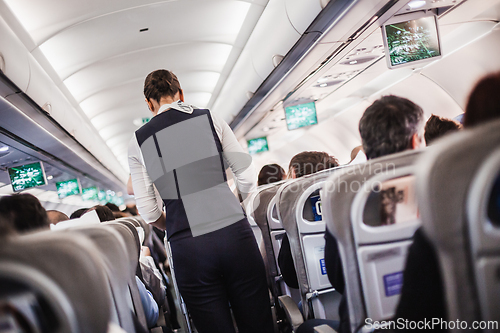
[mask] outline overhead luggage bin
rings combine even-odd
[[[464,321],[471,324],[475,321],[500,321],[500,286],[498,276],[498,268],[500,264],[500,223],[498,219],[499,209],[498,205],[500,164],[500,120],[463,131],[445,138],[429,148],[418,165],[417,197],[422,209],[421,216],[424,232],[436,249],[444,288],[448,319]],[[498,331],[498,327],[480,327],[486,332]],[[459,327],[455,327],[452,332],[458,331]]]
[[[391,319],[398,303],[402,285],[402,277],[408,249],[411,244],[414,232],[420,225],[414,194],[414,183],[415,163],[421,151],[408,151],[371,160],[365,163],[345,168],[343,172],[335,173],[327,180],[323,189],[323,214],[328,230],[337,240],[343,270],[349,310],[350,324],[353,331],[364,325],[367,318],[378,321]]]

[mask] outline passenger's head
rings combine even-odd
[[[286,174],[283,168],[277,164],[268,164],[264,166],[263,166],[259,173],[258,178],[258,185],[270,184],[271,183],[277,182],[286,178]]]
[[[112,211],[108,207],[101,205],[97,205],[88,209],[85,213],[95,210],[99,218],[100,222],[103,222],[115,220],[115,217]]]
[[[425,125],[425,140],[427,145],[428,145],[437,138],[441,137],[450,132],[456,131],[462,128],[460,124],[452,120],[440,117],[435,115],[431,115],[431,116],[428,120]]]
[[[49,222],[50,223],[55,225],[56,224],[59,222],[69,220],[69,217],[65,214],[62,212],[55,210],[49,210],[45,213],[47,213],[47,215]]]
[[[134,204],[127,204],[126,208],[123,211],[123,212],[128,213],[133,216],[135,216],[139,215],[137,209],[136,205]]]
[[[359,123],[359,131],[362,139],[363,149],[368,159],[374,158],[403,151],[409,149],[414,149],[425,146],[424,129],[424,116],[423,111],[419,106],[407,99],[390,95],[379,99],[366,109]]]
[[[178,78],[170,71],[164,69],[160,69],[152,72],[146,77],[144,85],[144,96],[152,112],[155,108],[153,107],[156,106],[160,103],[161,99],[169,97],[175,101],[179,99],[183,100],[183,93]]]
[[[110,202],[106,203],[105,206],[109,208],[111,211],[116,212],[120,212],[120,210],[118,206],[117,205]]]
[[[42,206],[39,200],[34,196],[30,194],[13,194],[15,195],[5,196],[0,199],[0,217],[5,221],[12,226],[12,228],[21,233],[39,229],[49,229],[49,223],[45,209]]]
[[[336,167],[339,165],[338,160],[334,157],[329,155],[325,152],[310,151],[306,151],[298,154],[294,156],[291,160],[289,165],[289,169],[288,178],[297,178],[323,170]]]
[[[495,119],[500,118],[500,72],[486,76],[480,80],[473,89],[469,97],[463,121],[464,127],[469,127]]]
[[[81,208],[75,211],[70,215],[70,219],[80,218],[84,213],[88,211],[89,208]]]
[[[350,156],[351,159],[349,163],[353,161],[356,157],[361,150],[362,152],[363,146],[361,145],[358,146],[352,149]]]

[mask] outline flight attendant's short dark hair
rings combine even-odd
[[[368,159],[379,157],[386,155],[403,151],[411,147],[413,135],[419,131],[419,125],[424,121],[422,108],[406,98],[390,95],[376,100],[373,104],[366,109],[359,123],[359,131],[362,139],[363,149]]]
[[[144,95],[146,99],[153,99],[159,103],[162,97],[174,97],[181,89],[179,81],[175,74],[168,70],[163,69],[159,69],[152,72],[146,77],[144,85]]]

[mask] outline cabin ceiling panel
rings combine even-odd
[[[145,102],[134,102],[120,107],[103,112],[90,119],[95,128],[99,131],[107,126],[108,126],[117,122],[126,121],[133,123],[133,120],[140,117],[138,110],[148,109]],[[148,116],[151,116],[150,112]]]
[[[500,30],[498,28],[471,43],[454,53],[440,60],[439,65],[433,64],[425,68],[422,73],[438,85],[442,89],[446,91],[458,104],[464,110],[467,99],[472,88],[481,77],[490,73],[500,71],[500,57],[496,56],[500,53],[500,45],[497,40],[500,40]],[[488,52],[483,51],[488,49]]]
[[[133,121],[151,115],[144,102],[143,83],[147,73],[160,68],[170,69],[179,77],[187,102],[199,107],[206,107],[210,101],[218,96],[217,86],[222,86],[236,61],[228,62],[229,56],[238,57],[255,27],[269,0],[166,0],[89,0],[85,1],[67,0],[1,0],[6,4],[5,11],[15,26],[18,36],[54,82],[56,87],[60,87],[73,108],[58,107],[53,112],[59,122],[64,124],[64,119],[75,118],[75,113],[84,113],[91,121],[87,124],[95,127],[106,141],[115,148],[126,135],[126,145],[137,126]],[[126,170],[126,151],[116,149],[112,151]],[[44,94],[43,100],[55,94]],[[246,63],[252,67],[252,59]]]
[[[170,46],[164,46],[148,50],[142,50],[99,62],[82,70],[67,78],[64,82],[77,101],[81,101],[98,92],[131,81],[144,80],[147,74],[154,70],[161,68],[167,68],[180,75],[184,72],[200,71],[204,72],[221,72],[233,46],[227,44],[207,43],[187,43],[182,45]],[[189,90],[188,86],[183,85],[183,89]]]
[[[180,1],[139,7],[132,10],[122,11],[89,20],[63,30],[39,46],[45,55],[63,80],[75,72],[96,62],[123,54],[165,45],[173,46],[188,42],[206,42],[228,44],[233,44],[249,9],[250,4],[243,2],[229,1],[206,1],[193,0],[189,1]],[[178,14],[189,12],[189,18]],[[146,28],[150,30],[143,32],[139,31]]]

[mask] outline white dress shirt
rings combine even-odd
[[[146,222],[151,223],[159,219],[162,213],[163,202],[159,193],[153,183],[147,172],[145,164],[135,133],[130,142],[128,152],[128,159],[131,175],[134,194],[138,211],[141,216]],[[234,134],[226,122],[209,111],[218,137],[222,145],[223,155],[226,162],[229,166],[235,176],[235,181],[238,188],[241,193],[251,193],[256,187],[257,178],[253,161],[248,167],[240,168],[241,163],[236,156],[228,153],[246,153],[237,140]],[[158,112],[169,112],[169,109],[173,109],[187,113],[192,113],[194,109],[193,107],[180,101],[177,101],[171,104],[162,105]]]

